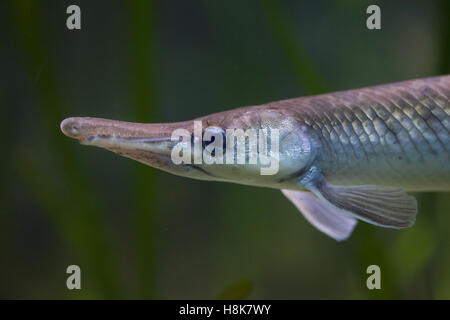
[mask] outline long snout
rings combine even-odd
[[[175,174],[201,179],[209,178],[209,175],[202,169],[192,164],[175,164],[172,160],[171,155],[173,147],[179,142],[179,139],[172,139],[172,135],[176,130],[181,129],[187,130],[187,132],[193,132],[193,121],[189,121],[172,123],[148,124],[136,123],[97,118],[83,117],[72,117],[62,121],[60,126],[63,133],[67,136],[76,139],[82,144],[103,148],[121,155],[138,161],[150,166]]]
[[[185,122],[158,124],[145,124],[111,120],[107,119],[84,117],[72,117],[62,121],[60,126],[63,133],[67,136],[78,140],[81,144],[101,147],[117,153],[132,156],[135,158],[149,158],[152,154],[156,154],[160,156],[170,157],[171,150],[178,141],[172,141],[172,134],[174,130],[181,129],[189,130],[192,125],[189,121]],[[147,164],[153,165],[151,162]]]
[[[99,118],[85,117],[71,117],[62,121],[60,126],[61,130],[66,136],[77,139],[81,141],[90,137],[100,136],[108,137],[129,139],[136,138],[146,138],[150,139],[155,138],[170,138],[173,131],[180,128],[190,130],[192,129],[192,121],[179,122],[173,123],[166,123],[148,124],[120,121]]]

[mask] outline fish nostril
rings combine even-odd
[[[63,120],[60,127],[61,127],[61,131],[66,135],[70,137],[75,137],[79,135],[80,133],[80,126],[78,122],[72,118],[68,118],[68,119]]]

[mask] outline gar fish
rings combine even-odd
[[[316,228],[338,241],[348,238],[357,223],[357,219],[379,226],[398,229],[413,226],[417,212],[417,201],[405,191],[450,191],[450,75],[441,76],[274,102],[217,113],[195,119],[203,124],[202,135],[223,135],[223,144],[215,144],[215,152],[229,152],[226,132],[231,129],[278,130],[279,140],[277,153],[278,169],[274,175],[263,175],[260,171],[261,163],[206,164],[186,161],[176,165],[172,159],[173,150],[180,142],[171,135],[178,128],[190,132],[194,147],[207,148],[208,144],[198,140],[194,133],[194,121],[159,124],[143,124],[85,117],[67,118],[61,124],[61,130],[65,135],[79,140],[82,144],[100,147],[151,166],[174,174],[197,179],[229,182],[280,189],[284,194]],[[261,148],[246,148],[246,157],[259,155]]]

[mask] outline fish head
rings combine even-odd
[[[214,114],[188,121],[158,124],[143,124],[102,119],[77,117],[65,119],[61,124],[61,131],[68,136],[79,140],[81,144],[100,147],[148,165],[174,174],[196,179],[231,182],[251,185],[275,187],[283,181],[301,171],[310,164],[314,156],[310,130],[294,117],[279,110],[256,107],[248,107]]]
[[[202,146],[203,156],[203,163],[199,165],[203,170],[216,177],[215,180],[259,186],[280,187],[280,183],[288,180],[298,172],[302,171],[310,165],[315,155],[313,133],[310,128],[301,123],[294,115],[275,108],[271,109],[264,106],[257,106],[237,109],[210,115],[196,119],[195,121],[200,121],[203,132]],[[213,157],[215,161],[211,161],[210,155],[214,149]]]

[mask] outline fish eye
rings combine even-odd
[[[204,148],[216,140],[216,136],[221,135],[222,137],[222,146],[223,152],[225,152],[226,146],[226,135],[225,131],[221,128],[220,127],[210,126],[212,127],[207,127],[204,132],[203,136],[204,138],[207,133],[206,140],[205,142],[205,139],[202,140],[202,147]],[[207,139],[210,139],[209,142]]]

